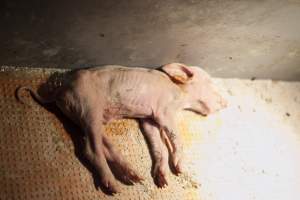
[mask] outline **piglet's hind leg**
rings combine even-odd
[[[143,179],[136,171],[132,169],[131,165],[123,158],[119,151],[117,151],[108,138],[104,135],[103,136],[103,141],[105,148],[105,156],[116,178],[117,178],[121,181],[126,184],[131,185],[134,183],[141,182]]]
[[[98,122],[97,124],[96,120],[94,120],[98,118],[90,119],[91,116],[87,117],[87,121],[84,125],[84,129],[86,134],[85,141],[85,152],[86,156],[89,161],[95,168],[99,176],[102,186],[110,193],[114,193],[119,192],[119,190],[117,186],[116,180],[109,167],[106,158],[107,160],[105,153],[105,148],[106,148],[103,142],[103,133],[104,129],[102,124]]]

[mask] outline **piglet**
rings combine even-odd
[[[188,66],[178,63],[173,63],[162,66],[158,69],[134,68],[112,65],[97,67],[75,71],[66,77],[62,85],[53,94],[52,98],[48,99],[44,99],[28,87],[20,87],[17,91],[17,97],[22,89],[28,90],[35,99],[41,103],[55,103],[63,113],[81,127],[85,134],[85,147],[84,151],[87,158],[97,171],[103,186],[113,194],[119,191],[115,178],[107,162],[112,162],[116,164],[118,169],[123,175],[123,179],[130,183],[140,182],[143,178],[135,172],[114,147],[104,132],[104,125],[112,120],[124,118],[133,118],[139,120],[147,141],[149,145],[150,151],[153,156],[153,168],[152,175],[158,187],[163,187],[167,184],[166,175],[168,171],[168,146],[170,150],[170,159],[176,174],[182,172],[182,144],[179,131],[174,117],[179,110],[189,110],[197,113],[201,115],[207,115],[226,107],[226,102],[217,91],[213,84],[209,75],[203,70],[198,67]]]

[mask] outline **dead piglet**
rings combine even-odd
[[[207,115],[216,111],[226,106],[225,100],[218,94],[213,85],[208,74],[197,67],[189,67],[185,65],[177,63],[165,65],[160,70],[151,70],[143,68],[130,68],[119,66],[112,66],[98,67],[80,70],[73,73],[68,77],[62,87],[56,91],[55,100],[56,104],[62,111],[67,116],[80,126],[85,133],[85,151],[87,158],[93,165],[99,174],[102,185],[111,192],[114,193],[118,191],[116,180],[110,168],[108,163],[114,163],[117,169],[122,175],[122,180],[129,183],[139,182],[143,179],[137,174],[115,149],[106,136],[104,132],[104,125],[110,121],[115,119],[126,118],[135,118],[140,120],[154,160],[153,176],[157,185],[161,187],[167,184],[166,175],[168,168],[168,153],[164,141],[170,141],[171,154],[170,158],[175,170],[175,174],[182,172],[182,144],[179,131],[174,117],[178,111],[183,109],[190,110],[203,115]],[[161,136],[161,132],[165,138],[163,142]]]

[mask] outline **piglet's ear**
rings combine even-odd
[[[193,73],[189,67],[183,64],[179,63],[169,63],[171,64],[167,64],[163,66],[162,66],[161,70],[167,74],[174,82],[183,84],[185,83],[193,77]]]

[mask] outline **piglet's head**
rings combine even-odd
[[[192,66],[187,66],[183,64],[177,63],[173,63],[165,65],[160,68],[170,77],[173,82],[177,84],[185,91],[186,95],[186,102],[184,102],[184,109],[193,111],[202,115],[207,115],[217,111],[227,106],[227,102],[217,91],[208,73],[198,67]]]

